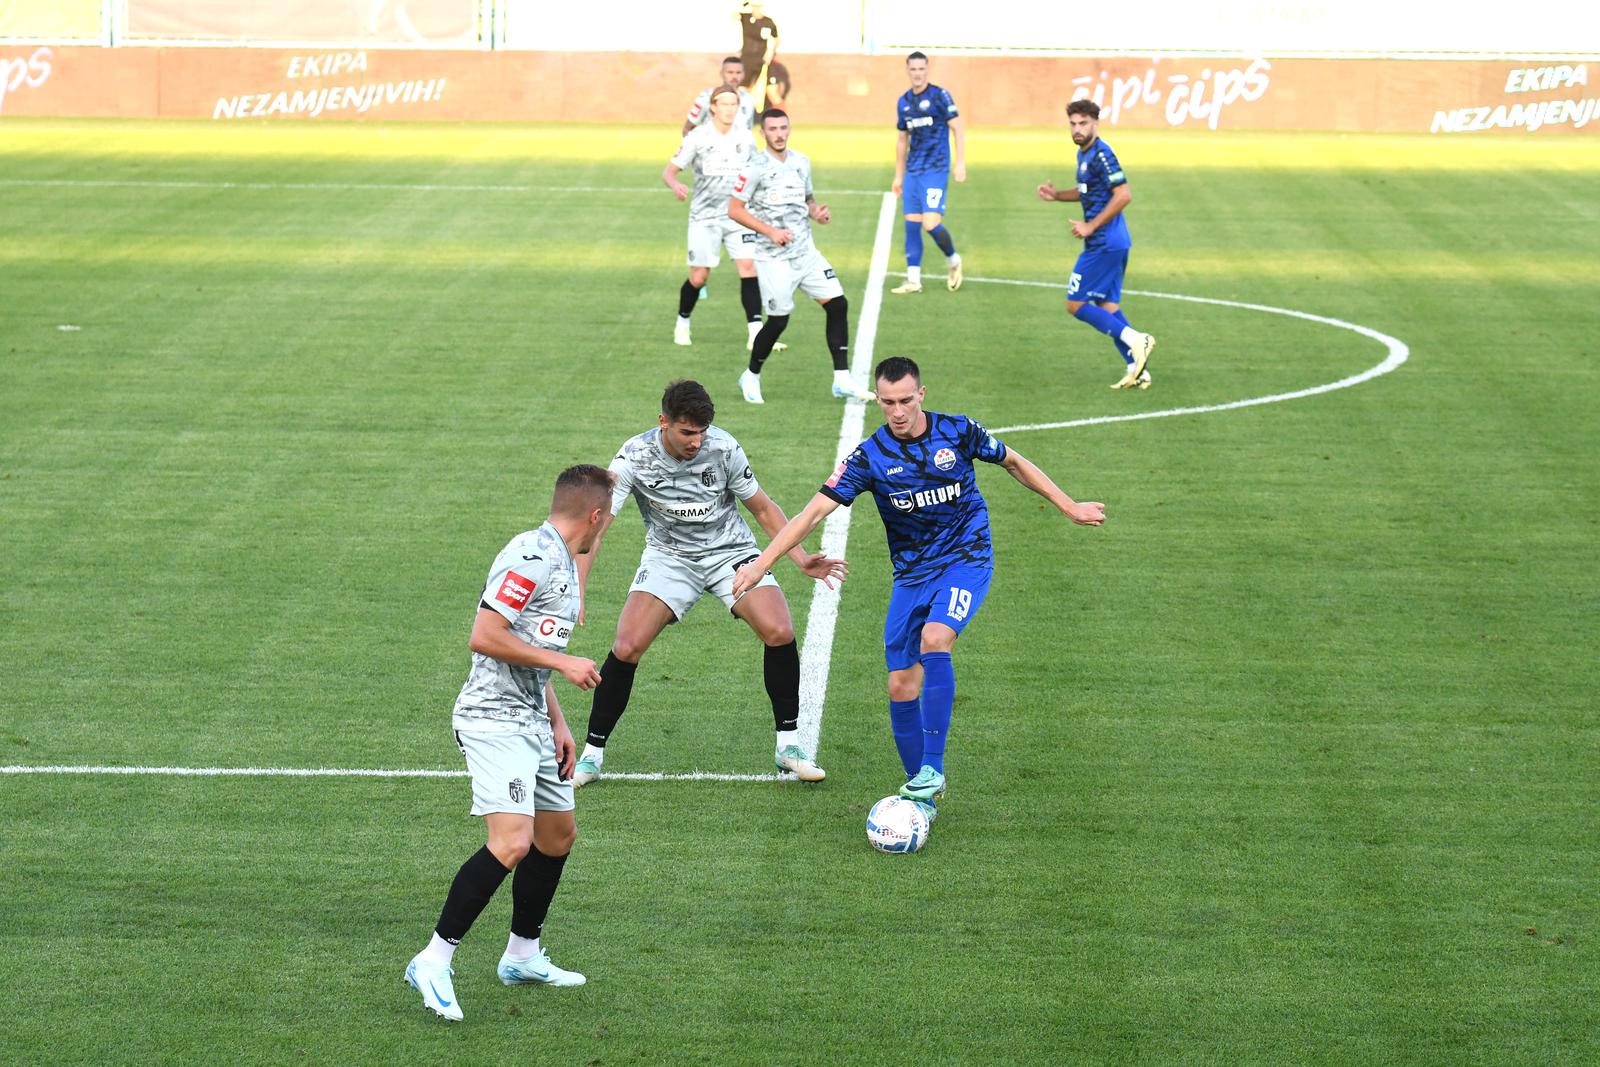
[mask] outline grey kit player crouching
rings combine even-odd
[[[452,726],[472,779],[472,815],[484,817],[488,843],[462,865],[452,883],[431,942],[406,966],[405,981],[422,994],[424,1006],[449,1021],[464,1017],[453,987],[452,958],[457,946],[505,878],[513,872],[511,934],[496,971],[503,984],[582,985],[584,975],[554,966],[540,943],[542,927],[576,834],[572,777],[576,748],[555,694],[551,676],[556,671],[579,689],[592,689],[601,681],[594,662],[563,652],[580,615],[582,592],[575,558],[591,551],[610,512],[612,474],[596,465],[578,465],[558,476],[548,519],[539,528],[516,535],[497,556],[483,588],[470,639],[472,667],[454,707]]]
[[[629,701],[637,664],[666,626],[682,618],[705,593],[713,594],[734,616],[747,623],[764,644],[763,673],[775,725],[775,764],[804,781],[821,781],[826,775],[801,746],[798,731],[800,663],[791,617],[783,592],[770,576],[739,599],[732,596],[731,587],[738,568],[761,552],[737,505],[742,502],[770,537],[788,522],[781,508],[761,489],[743,449],[733,437],[713,425],[714,407],[705,389],[695,381],[670,382],[662,397],[658,425],[624,442],[611,465],[616,487],[593,552],[579,560],[579,571],[586,579],[610,521],[633,496],[644,518],[647,542],[617,625],[615,643],[602,668],[587,727],[587,741],[574,773],[574,785],[581,787],[600,778],[605,747]],[[803,552],[797,544],[788,555],[807,576],[830,585],[846,576],[845,561]]]

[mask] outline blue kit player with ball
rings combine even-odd
[[[907,357],[890,357],[876,366],[876,399],[886,423],[848,455],[807,506],[775,535],[765,551],[739,571],[732,588],[735,597],[757,586],[780,557],[800,543],[828,514],[868,493],[874,497],[887,534],[894,576],[884,633],[891,726],[907,779],[899,794],[920,803],[931,820],[945,787],[944,755],[955,695],[952,647],[982,606],[993,576],[994,560],[987,506],[976,485],[975,462],[995,463],[1078,525],[1098,526],[1104,523],[1104,504],[1073,501],[1037,466],[995,438],[970,416],[924,411],[919,367]]]

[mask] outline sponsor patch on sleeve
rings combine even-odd
[[[824,484],[830,488],[836,488],[848,465],[848,459],[840,462],[833,473]]]
[[[508,572],[495,596],[496,600],[513,608],[519,612],[524,609],[536,587],[536,583],[520,575],[514,570]]]

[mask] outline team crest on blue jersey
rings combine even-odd
[[[929,99],[924,99],[920,101],[918,107],[922,110],[928,110],[932,104]]]
[[[956,464],[956,455],[950,448],[941,448],[936,453],[934,457],[934,463],[941,470],[949,470]]]
[[[899,511],[908,513],[912,511],[914,507],[909,493],[894,494],[890,498],[892,505]]]

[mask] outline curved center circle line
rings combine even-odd
[[[1338,319],[1296,310],[1260,304],[1162,292],[1125,289],[1126,294],[1235,308],[1291,317],[1348,330],[1384,344],[1388,350],[1385,359],[1362,372],[1331,382],[1293,391],[1215,404],[1120,415],[1099,416],[1056,422],[996,427],[991,432],[997,434],[1076,427],[1223,411],[1310,397],[1351,387],[1391,372],[1406,362],[1410,353],[1409,346],[1399,339],[1368,327]],[[964,280],[973,282],[1062,289],[1061,283],[969,276]]]

